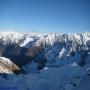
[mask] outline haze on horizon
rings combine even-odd
[[[70,33],[79,32],[83,32],[90,31],[90,0],[0,0],[0,31],[7,31],[11,30],[21,32],[32,32],[30,31],[38,32],[42,32],[46,33],[53,32]]]

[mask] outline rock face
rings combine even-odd
[[[11,74],[15,72],[16,71],[20,71],[20,68],[15,64],[7,58],[3,57],[0,57],[0,73],[10,73]]]
[[[11,45],[5,45],[3,48],[2,47],[1,45],[0,49],[1,47],[2,49],[0,50],[1,54],[1,56],[5,57],[10,58],[10,60],[20,67],[22,67],[22,66],[27,64],[37,57],[42,51],[42,48],[40,46],[36,46],[29,48],[23,47],[17,46],[19,45],[15,45],[9,44]]]
[[[32,57],[33,58],[37,56],[42,50],[42,48],[37,46],[33,46],[35,47],[28,48],[26,52],[26,55]]]

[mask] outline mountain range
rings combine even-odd
[[[18,88],[20,90],[72,90],[80,88],[82,83],[80,82],[83,81],[84,83],[83,79],[90,76],[88,76],[90,73],[90,32],[80,33],[68,34],[52,33],[48,34],[29,32],[31,33],[21,33],[10,31],[6,32],[0,32],[0,88],[6,88],[8,87],[12,89],[14,87]],[[85,88],[88,87],[88,89],[87,90],[90,90],[89,84],[87,87],[86,85],[83,90],[86,90]],[[20,82],[20,85],[18,85],[18,82]]]

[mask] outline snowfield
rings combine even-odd
[[[28,33],[26,34],[14,32],[0,32],[0,90],[90,90],[90,84],[89,86],[90,80],[90,33],[88,32],[82,33],[68,34],[50,33],[52,34],[33,33]],[[17,74],[14,73],[14,70],[19,70],[22,69],[24,70],[24,73],[21,72]],[[25,58],[25,61],[29,61],[25,64],[21,65],[20,66],[20,62],[22,64],[24,61]],[[31,57],[32,55],[33,57],[33,58]],[[29,60],[30,58],[30,63]],[[18,63],[19,61],[19,65]]]

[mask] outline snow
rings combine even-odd
[[[74,67],[78,66],[77,65],[75,61],[72,65]]]
[[[65,52],[65,48],[62,48],[61,52],[59,52],[59,57],[61,58]]]
[[[3,61],[4,65],[1,63],[0,66],[0,73],[6,73],[11,74],[14,73],[9,70],[8,69],[7,67],[6,69],[6,65],[7,65],[11,68],[12,67],[12,63],[9,59],[4,57],[0,57],[0,63],[1,61],[2,63]]]
[[[3,39],[4,44],[11,43],[15,43],[13,42],[17,43],[19,42],[19,41],[23,36],[23,34],[16,32],[10,31],[6,31],[8,32],[0,32],[0,39]]]
[[[4,57],[0,57],[0,60],[1,58],[2,62],[6,62],[4,63],[11,65],[12,64],[10,60],[9,59]]]
[[[26,39],[25,37],[24,43],[19,46],[23,47],[29,43],[29,42],[33,41],[33,38],[31,38],[27,37]]]

